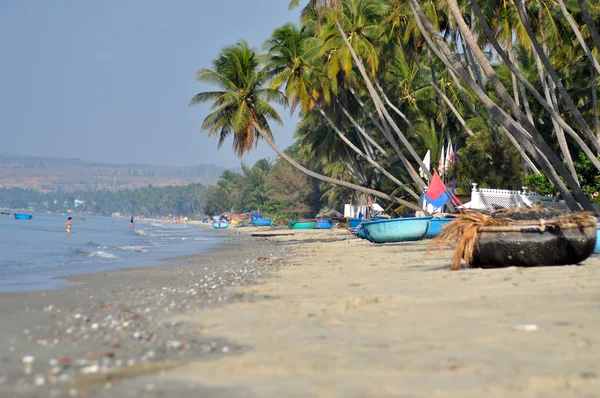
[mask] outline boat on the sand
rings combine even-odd
[[[454,220],[454,218],[445,217],[443,218],[437,218],[435,217],[430,220],[430,224],[429,229],[425,237],[427,239],[435,238],[437,236],[441,233],[442,229],[443,226]]]
[[[575,212],[566,215],[551,209],[534,208],[522,210],[510,209],[494,212],[490,215],[472,211],[468,211],[458,215],[455,221],[449,225],[432,244],[441,248],[450,242],[456,242],[456,250],[453,258],[452,269],[460,269],[461,258],[471,267],[492,268],[514,266],[528,267],[578,264],[585,260],[593,253],[597,243],[598,230],[596,224],[596,219],[586,212]]]
[[[222,229],[230,227],[228,222],[212,222],[212,224],[213,228],[218,229]]]
[[[600,254],[600,225],[597,225],[596,238],[596,242],[595,247],[593,253],[596,254]]]
[[[31,220],[33,215],[32,214],[20,213],[14,213],[14,218],[17,219],[27,220]]]
[[[368,222],[363,222],[362,225],[366,238],[370,241],[376,243],[385,243],[411,241],[420,240],[424,238],[429,228],[429,222],[432,217],[408,217],[404,218],[379,220]]]
[[[315,225],[315,229],[332,229],[334,225],[333,221],[329,219],[317,219]]]
[[[311,229],[315,228],[316,220],[317,219],[301,219],[293,218],[288,224],[289,228],[292,229],[296,230],[305,229]]]
[[[256,218],[252,219],[252,225],[255,226],[271,226],[272,222],[272,220],[267,218],[268,219],[259,218]]]

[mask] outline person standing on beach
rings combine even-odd
[[[130,222],[130,228],[133,228],[134,226],[134,218],[132,215]]]
[[[68,220],[65,225],[66,227],[66,233],[69,234],[71,233],[72,223],[72,217],[68,217]]]

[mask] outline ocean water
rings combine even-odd
[[[60,277],[113,270],[127,267],[165,264],[167,258],[201,253],[216,246],[229,236],[211,229],[189,225],[136,221],[134,230],[129,227],[129,219],[89,216],[85,216],[85,221],[76,220],[74,214],[72,233],[67,236],[65,229],[66,216],[36,213],[31,220],[15,220],[13,215],[0,215],[0,292],[55,289],[69,283]]]

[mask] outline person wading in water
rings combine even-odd
[[[66,233],[69,234],[71,233],[72,223],[72,217],[68,217],[68,220],[65,225],[66,227]]]

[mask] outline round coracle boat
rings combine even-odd
[[[456,248],[451,269],[460,269],[461,258],[471,267],[492,268],[514,266],[530,267],[577,264],[586,259],[593,253],[596,242],[596,219],[589,213],[581,212],[566,214],[559,213],[553,210],[536,208],[532,209],[507,209],[488,214],[469,211],[457,216],[457,220],[445,227],[441,235],[433,241],[433,246],[442,247],[451,242],[455,242]]]

